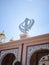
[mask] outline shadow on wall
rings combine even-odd
[[[1,64],[2,65],[12,65],[12,64],[16,57],[15,56],[13,53],[8,53],[10,54],[6,54],[3,58]]]

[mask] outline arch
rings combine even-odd
[[[21,62],[16,59],[15,59],[12,65],[21,65]]]
[[[14,65],[15,62],[17,62],[17,59],[14,60],[12,65]]]
[[[1,65],[12,65],[12,64],[16,57],[15,56],[13,53],[7,53],[9,54],[5,54],[2,60]]]
[[[49,54],[49,50],[47,49],[42,49],[35,51],[31,56],[30,61],[30,65],[38,65],[39,60],[44,56]]]

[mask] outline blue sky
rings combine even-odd
[[[22,34],[22,33],[19,29],[19,24],[24,21],[24,20],[26,17],[32,19],[36,20],[35,21],[35,22],[31,29],[28,33],[32,36],[35,36],[43,34],[49,33],[49,0],[0,0],[0,31],[1,33],[4,29],[4,31],[6,35],[6,41],[10,41],[9,40],[12,36],[14,39],[15,40],[19,39],[20,34]]]

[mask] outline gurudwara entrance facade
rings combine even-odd
[[[22,65],[49,65],[49,34],[45,34],[41,35],[33,37],[28,38],[15,41],[5,43],[5,44],[0,43],[0,65],[14,65],[15,60],[16,61],[20,61]]]

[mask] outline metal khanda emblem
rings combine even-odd
[[[34,23],[34,20],[32,19],[26,18],[19,26],[19,28],[21,32],[26,33],[30,30],[28,29],[32,29],[31,28]]]

